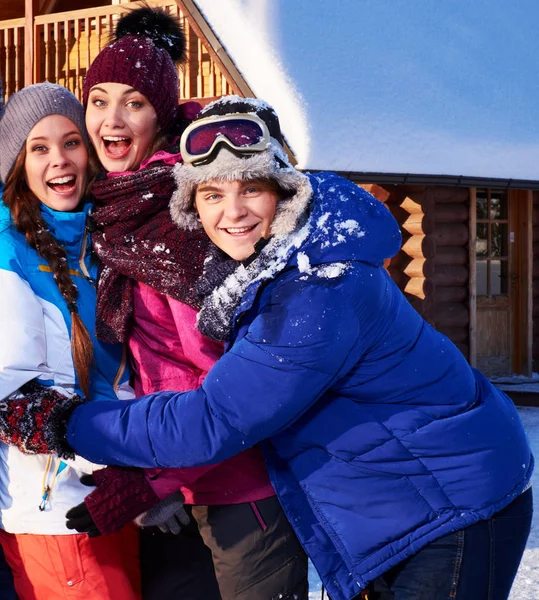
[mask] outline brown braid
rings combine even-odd
[[[70,275],[66,252],[49,231],[41,213],[40,202],[29,188],[26,180],[25,171],[26,148],[23,146],[12,169],[6,179],[3,195],[4,204],[9,208],[15,225],[18,231],[25,235],[28,244],[37,251],[40,256],[48,262],[59,290],[66,302],[72,318],[71,341],[73,360],[80,386],[86,397],[89,398],[89,388],[90,368],[93,356],[93,351],[91,339],[78,313],[76,301],[78,294],[78,290]]]

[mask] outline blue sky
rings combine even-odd
[[[328,83],[327,71],[331,70],[330,83],[343,82],[334,91],[336,100],[342,102],[345,109],[359,102],[366,116],[377,117],[382,113],[415,120],[424,126],[456,128],[464,132],[472,130],[482,135],[513,140],[516,132],[521,141],[537,141],[539,132],[539,37],[536,30],[539,19],[539,2],[432,0],[338,0],[331,2],[316,0],[280,0],[280,40],[284,61],[300,90],[313,88],[312,78],[319,77],[321,87]],[[354,54],[353,64],[345,55]],[[290,19],[292,11],[301,15]]]

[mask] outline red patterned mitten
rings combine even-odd
[[[21,387],[21,394],[16,398],[0,400],[0,440],[9,445],[13,445],[26,454],[56,454],[62,458],[74,458],[74,453],[66,439],[67,424],[73,410],[86,401],[77,395],[67,397],[53,389],[40,385],[33,381]]]

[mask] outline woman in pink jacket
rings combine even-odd
[[[159,9],[141,8],[119,20],[113,41],[102,50],[88,70],[83,89],[88,132],[103,170],[91,188],[95,199],[92,233],[95,251],[101,262],[97,304],[97,336],[104,341],[126,342],[135,376],[134,385],[137,395],[170,389],[185,390],[197,388],[222,352],[222,346],[202,336],[195,327],[199,303],[194,286],[201,273],[208,241],[203,232],[180,232],[170,217],[168,205],[175,186],[171,168],[181,159],[177,144],[179,134],[198,110],[189,104],[178,107],[177,71],[173,63],[185,60],[185,37],[175,20]],[[154,529],[141,532],[141,555],[144,599],[174,598],[207,600],[241,598],[267,600],[284,589],[278,579],[305,581],[307,560],[277,502],[259,447],[255,447],[221,463],[198,468],[142,471],[107,468],[95,481],[98,487],[82,504],[68,511],[68,526],[93,536],[112,532],[158,502],[164,500],[140,519],[142,525],[157,524],[176,531],[179,517],[185,527],[177,537]],[[257,580],[257,551],[275,555],[275,572],[281,575]],[[182,508],[184,499],[192,512],[206,545],[202,544],[196,524],[188,522]],[[235,530],[224,533],[222,525],[233,522]],[[242,558],[250,557],[252,564],[247,566]],[[227,559],[234,552],[233,566]]]

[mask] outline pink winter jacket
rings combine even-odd
[[[135,391],[137,396],[159,391],[169,390],[184,391],[199,387],[210,369],[222,354],[222,345],[203,336],[196,327],[196,311],[187,305],[158,292],[143,283],[135,282],[133,303],[134,323],[128,342],[132,360]],[[218,464],[208,466],[177,469],[145,469],[147,480],[161,499],[180,488],[186,499],[186,503],[208,505],[250,502],[266,498],[275,494],[270,482],[260,448],[254,447]]]

